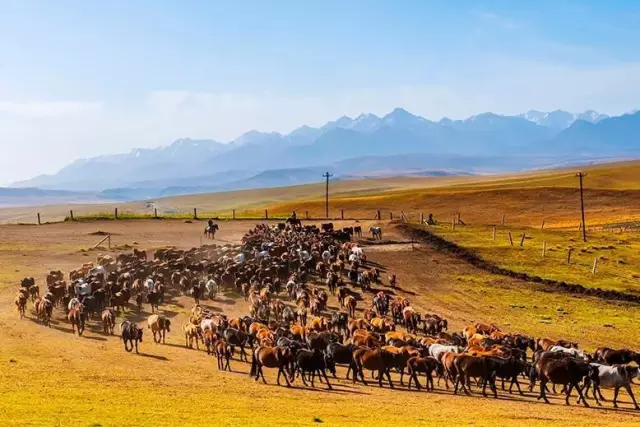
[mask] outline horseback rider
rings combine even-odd
[[[294,221],[295,220],[297,219],[297,215],[295,211],[293,211],[291,217]]]
[[[210,219],[208,221],[208,226],[211,228],[213,225],[213,221],[214,220]]]

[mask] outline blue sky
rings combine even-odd
[[[22,1],[0,0],[0,143],[7,154],[0,159],[0,184],[56,170],[76,158],[168,144],[178,137],[207,138],[228,141],[251,129],[286,132],[302,124],[319,125],[340,115],[367,112],[383,114],[398,106],[431,119],[460,118],[486,111],[513,114],[532,109],[550,110],[561,108],[576,111],[590,108],[615,115],[640,107],[640,2],[550,1],[252,1]]]

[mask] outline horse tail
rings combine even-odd
[[[256,359],[256,351],[252,351],[252,356],[250,374],[248,375],[252,376],[256,375],[257,371],[257,365],[258,361]]]

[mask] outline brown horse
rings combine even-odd
[[[72,330],[74,334],[77,326],[79,336],[82,336],[84,331],[86,317],[84,305],[82,303],[78,303],[70,310],[67,317],[72,326]]]
[[[383,388],[383,376],[386,375],[390,388],[394,388],[390,375],[390,370],[394,365],[394,355],[380,348],[372,350],[365,348],[359,348],[353,351],[353,370],[359,375],[362,382],[367,385],[363,372],[363,369],[365,369],[378,372],[378,378],[379,386]],[[356,374],[352,382],[356,383]]]
[[[21,319],[24,317],[26,310],[27,298],[22,293],[18,293],[14,301]]]
[[[569,398],[572,390],[575,388],[585,407],[589,406],[584,397],[579,384],[585,376],[592,376],[594,368],[587,363],[576,359],[566,357],[558,359],[554,357],[548,357],[542,356],[535,365],[540,377],[540,393],[538,400],[543,399],[546,403],[550,403],[546,395],[546,383],[559,384],[566,386],[566,396],[565,403],[569,406]]]
[[[496,368],[493,359],[488,357],[479,357],[467,355],[459,355],[453,362],[456,368],[458,374],[455,385],[454,394],[457,394],[460,385],[463,391],[468,395],[470,394],[469,383],[469,378],[480,378],[482,382],[482,394],[486,398],[486,387],[488,383],[496,399],[497,397],[497,391],[495,383]]]
[[[227,370],[232,371],[230,367],[230,361],[232,353],[231,351],[231,347],[229,344],[224,338],[221,338],[216,341],[214,346],[215,350],[215,354],[217,358],[218,370]]]
[[[344,300],[344,305],[348,310],[349,317],[354,318],[356,317],[356,313],[357,301],[353,296],[349,295]]]
[[[425,357],[415,356],[408,359],[406,365],[407,370],[410,377],[408,387],[410,390],[412,382],[415,382],[417,389],[420,390],[421,386],[418,380],[418,373],[423,373],[427,376],[426,387],[427,391],[434,391],[433,372],[436,371],[442,374],[442,364],[432,357]]]
[[[290,385],[290,381],[284,369],[291,364],[293,360],[293,356],[291,350],[285,347],[264,347],[260,346],[254,350],[252,357],[250,376],[255,376],[255,381],[262,377],[263,383],[267,384],[263,373],[263,367],[278,369],[277,384],[280,385],[280,378],[283,374],[288,388]],[[293,381],[293,375],[290,373],[291,378]]]

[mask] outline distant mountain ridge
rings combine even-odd
[[[322,170],[334,170],[337,177],[380,173],[401,175],[408,173],[453,173],[504,172],[543,167],[549,164],[586,161],[598,157],[640,157],[640,112],[612,117],[590,110],[580,113],[571,113],[560,110],[549,112],[531,111],[513,116],[484,113],[461,120],[442,119],[437,122],[415,115],[400,107],[381,117],[371,114],[362,114],[354,118],[343,116],[320,127],[302,126],[285,135],[275,132],[250,131],[227,143],[209,140],[178,139],[168,146],[151,149],[134,149],[129,153],[101,156],[76,161],[52,175],[43,175],[13,185],[17,187],[32,187],[90,192],[104,192],[105,197],[145,197],[153,195],[205,190],[216,191],[230,189],[297,184],[318,180]]]

